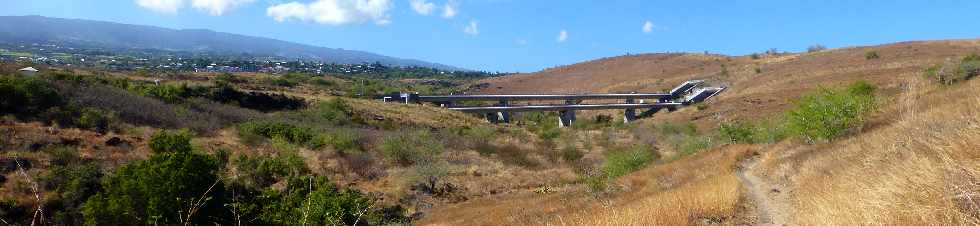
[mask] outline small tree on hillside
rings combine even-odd
[[[810,53],[822,51],[827,49],[828,48],[820,44],[814,44],[816,45],[812,45],[807,48],[807,52]]]

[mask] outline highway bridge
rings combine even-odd
[[[433,103],[457,111],[482,114],[491,122],[510,122],[510,112],[557,111],[559,114],[559,126],[563,127],[570,126],[575,119],[575,111],[586,110],[625,109],[623,120],[628,123],[637,119],[636,109],[647,109],[639,115],[646,116],[654,113],[662,109],[675,110],[681,107],[704,101],[724,91],[726,87],[702,87],[704,82],[700,80],[692,80],[685,82],[666,93],[626,93],[582,94],[508,94],[486,95],[455,95],[425,96],[416,94],[402,93],[383,96],[380,98],[386,102],[399,102],[408,104]],[[510,103],[518,101],[563,101],[564,104],[511,105]],[[472,101],[497,102],[492,106],[457,106],[461,102],[474,102]],[[621,103],[583,104],[585,100],[621,100]]]

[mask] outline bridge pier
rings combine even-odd
[[[624,114],[624,123],[630,123],[636,120],[636,109],[632,108],[626,108]],[[627,104],[633,104],[637,101],[631,98],[630,99],[626,99],[625,102]],[[636,93],[634,92],[630,92],[634,94]]]
[[[485,113],[485,116],[488,122],[496,124],[497,123],[510,123],[511,119],[511,112],[502,111],[500,112],[493,112]],[[506,107],[510,106],[508,102],[509,101],[502,100],[497,104],[492,105],[495,107]]]
[[[498,115],[499,122],[508,123],[510,123],[511,119],[511,113],[509,112],[497,112],[497,117]],[[505,107],[509,106],[509,105],[508,101],[502,100],[496,105],[498,106]]]
[[[575,120],[576,120],[575,111],[573,110],[563,110],[559,111],[559,127],[570,127]],[[564,104],[570,105],[577,104],[577,102],[572,100],[567,100]]]

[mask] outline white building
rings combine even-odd
[[[21,74],[25,76],[33,76],[40,71],[32,67],[27,67],[18,70],[20,73]]]

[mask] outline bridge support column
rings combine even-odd
[[[575,112],[574,110],[561,110],[563,111],[559,111],[559,127],[570,127],[575,120],[576,119]],[[566,104],[571,105],[576,104],[576,102],[574,101],[568,100],[570,101],[566,101]]]
[[[636,109],[630,108],[626,109],[625,108],[624,117],[624,123],[630,123],[636,120]],[[634,104],[636,101],[633,99],[626,99],[625,103],[628,104]],[[636,92],[631,92],[634,93]]]
[[[506,123],[510,123],[511,119],[511,113],[509,112],[497,112],[498,121],[501,122]],[[502,106],[504,107],[509,106],[509,103],[507,101],[503,101],[503,100],[498,103],[498,106]]]

